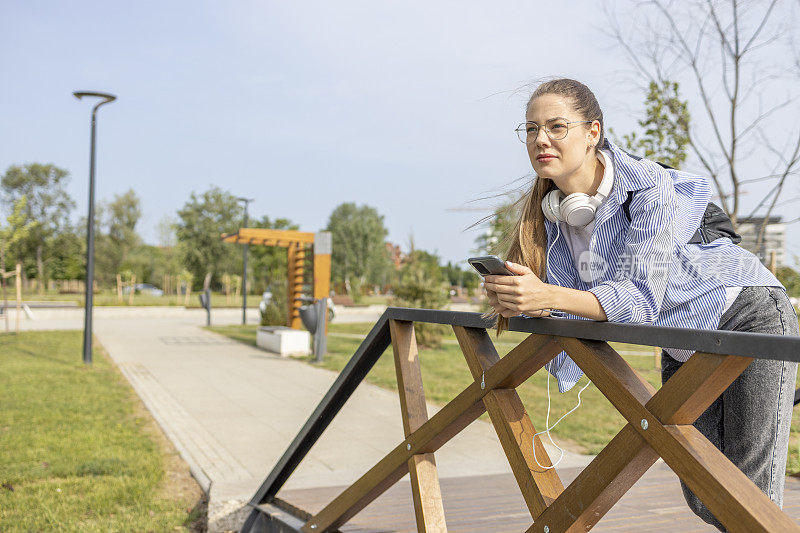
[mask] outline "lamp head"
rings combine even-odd
[[[110,102],[116,100],[117,96],[107,93],[96,92],[90,91],[76,91],[72,94],[80,100],[84,97],[97,97],[105,99],[106,102]]]

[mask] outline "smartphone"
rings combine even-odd
[[[493,254],[489,256],[474,257],[468,259],[468,263],[482,276],[491,275],[506,275],[510,276],[515,274],[508,270],[503,260]]]

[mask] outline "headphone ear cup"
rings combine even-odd
[[[545,195],[542,201],[542,209],[545,216],[550,222],[556,223],[563,220],[561,213],[560,204],[564,194],[558,189],[554,189]]]
[[[576,227],[583,227],[593,220],[597,206],[600,202],[586,194],[578,192],[569,195],[561,201],[560,210],[560,215],[565,222],[571,226]]]

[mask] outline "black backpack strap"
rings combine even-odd
[[[708,205],[701,221],[701,225],[688,242],[691,244],[706,244],[723,237],[729,237],[734,244],[739,244],[742,239],[740,235],[736,233],[730,219],[721,208],[711,201]],[[629,192],[626,199],[621,206],[629,223],[631,222],[630,205],[632,198],[632,192]]]
[[[630,223],[632,219],[631,220],[630,208],[630,204],[632,200],[632,192],[629,191],[627,197],[621,206],[628,221]]]

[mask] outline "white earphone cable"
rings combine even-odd
[[[550,432],[567,416],[576,410],[581,404],[581,393],[593,383],[590,381],[583,387],[579,391],[577,397],[578,401],[577,405],[563,415],[551,426],[549,424],[551,408],[550,383],[550,371],[547,371],[547,409],[545,430],[534,434],[533,438],[533,453],[536,464],[543,469],[550,469],[554,468],[560,463],[564,456],[564,450],[559,447],[553,440]],[[560,455],[557,461],[551,466],[545,466],[539,463],[536,453],[535,437],[546,433],[552,445],[559,450]],[[548,248],[546,259],[549,267],[549,258],[552,248],[560,236],[560,224],[556,221],[557,235],[553,242]],[[553,280],[560,286],[554,276]]]

